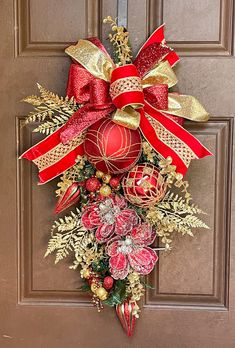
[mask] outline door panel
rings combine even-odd
[[[235,68],[233,52],[233,0],[113,0],[40,0],[2,0],[0,29],[3,34],[0,53],[1,75],[0,111],[1,123],[1,189],[0,212],[1,216],[0,253],[0,312],[0,347],[34,348],[43,347],[84,347],[138,347],[189,348],[200,347],[231,348],[235,346],[235,280],[234,271],[235,248],[234,233],[230,233],[232,205],[232,163]],[[158,264],[148,280],[156,289],[147,290],[140,319],[137,324],[135,335],[131,340],[125,336],[116,318],[114,310],[107,308],[99,315],[90,303],[89,296],[82,294],[77,290],[80,285],[79,273],[68,269],[69,259],[54,266],[54,256],[43,259],[53,219],[55,181],[43,186],[37,186],[37,169],[28,162],[17,160],[17,156],[41,138],[31,133],[31,127],[22,127],[24,117],[30,108],[19,102],[24,96],[37,93],[36,82],[59,94],[64,95],[70,61],[63,52],[65,47],[83,37],[99,35],[107,47],[107,28],[101,26],[102,18],[108,15],[118,16],[120,23],[128,25],[135,54],[150,33],[162,22],[166,22],[166,38],[182,57],[176,69],[179,82],[176,90],[198,97],[213,116],[207,124],[186,123],[186,128],[197,137],[214,153],[213,157],[193,162],[187,175],[194,199],[208,214],[205,218],[211,230],[195,232],[195,238],[175,236],[174,250],[169,255],[161,254]]]

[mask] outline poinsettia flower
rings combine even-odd
[[[149,224],[143,223],[133,228],[131,232],[123,238],[118,236],[109,242],[106,249],[107,253],[110,257],[109,263],[110,267],[110,272],[114,279],[124,279],[128,274],[131,268],[138,273],[142,275],[145,275],[150,273],[158,259],[156,252],[148,246],[153,243],[153,242],[156,237],[156,232]]]
[[[127,234],[139,223],[140,219],[137,214],[135,210],[127,208],[127,204],[123,196],[114,195],[106,199],[89,205],[85,210],[82,215],[82,222],[85,228],[89,229],[93,229],[97,228],[96,233],[96,240],[101,243],[105,243],[115,235],[123,236]]]

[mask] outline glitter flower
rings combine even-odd
[[[85,210],[82,216],[82,222],[85,228],[89,229],[93,229],[97,228],[96,233],[96,240],[101,243],[106,242],[112,238],[115,234],[119,236],[124,236],[128,234],[132,230],[134,226],[138,225],[140,219],[136,213],[134,209],[127,209],[127,204],[125,200],[122,196],[115,195],[108,198],[99,202],[96,202],[88,206]]]
[[[109,263],[110,267],[110,271],[114,279],[124,279],[128,274],[131,268],[137,273],[143,275],[149,274],[153,270],[154,266],[158,259],[158,257],[153,249],[147,246],[152,244],[156,236],[155,230],[148,224],[144,223],[137,226],[133,228],[131,232],[123,238],[119,237],[114,238],[106,248],[107,253],[110,257]]]

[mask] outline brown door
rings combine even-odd
[[[128,0],[107,0],[1,0],[0,30],[1,34],[0,56],[1,140],[1,188],[0,212],[1,218],[0,249],[0,348],[34,348],[113,347],[210,348],[235,348],[235,233],[230,233],[232,192],[232,147],[235,77],[235,61],[233,55],[233,0]],[[36,135],[31,136],[31,129],[20,127],[29,108],[19,102],[24,96],[36,93],[36,81],[63,96],[70,62],[63,52],[66,46],[80,38],[97,35],[105,41],[107,34],[101,27],[101,19],[106,15],[118,15],[121,23],[127,24],[132,36],[132,43],[135,51],[157,25],[166,22],[167,26],[166,36],[170,44],[177,49],[182,58],[176,69],[180,91],[197,96],[213,116],[206,125],[188,123],[187,127],[214,153],[213,157],[193,163],[188,174],[194,199],[209,215],[205,217],[211,229],[196,234],[195,239],[175,237],[175,247],[170,255],[161,254],[159,263],[149,280],[156,289],[147,291],[140,319],[137,324],[135,335],[131,340],[126,337],[117,321],[114,310],[107,307],[101,315],[92,307],[87,296],[78,293],[79,275],[76,271],[68,270],[69,260],[55,266],[53,257],[43,258],[53,217],[55,182],[42,186],[37,186],[37,169],[26,161],[17,161],[17,156],[38,140]]]

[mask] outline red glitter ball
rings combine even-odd
[[[114,189],[118,187],[120,183],[120,177],[112,177],[110,180],[109,184],[113,189],[114,187]]]
[[[101,183],[99,181],[96,177],[92,177],[88,179],[87,178],[86,185],[86,189],[90,192],[95,192],[101,187]]]
[[[106,290],[110,290],[113,286],[114,280],[111,276],[107,276],[104,278],[103,285]]]
[[[111,119],[103,119],[94,124],[88,129],[84,143],[84,151],[89,161],[99,170],[105,173],[111,173],[116,174],[126,172],[135,165],[139,158],[141,151],[141,137],[138,130],[132,130],[114,123]]]

